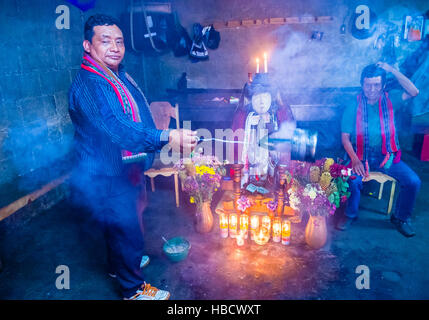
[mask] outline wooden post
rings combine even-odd
[[[278,164],[277,169],[279,173],[279,188],[277,191],[278,200],[277,212],[280,217],[283,213],[284,201],[285,197],[284,193],[286,182],[286,177],[285,172],[287,167],[283,165],[279,165]]]
[[[233,183],[234,193],[234,209],[238,210],[237,209],[237,200],[240,198],[241,194],[241,178],[243,166],[243,164],[233,164],[232,167],[234,171]]]

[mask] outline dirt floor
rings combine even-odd
[[[155,193],[149,192],[150,204],[145,213],[146,249],[152,262],[143,270],[148,283],[171,291],[171,299],[387,299],[429,299],[429,251],[427,247],[429,236],[427,229],[429,225],[429,162],[421,162],[412,157],[405,157],[405,161],[418,173],[423,183],[418,199],[413,219],[417,237],[407,239],[395,230],[385,214],[377,211],[386,211],[390,186],[386,184],[382,201],[368,195],[362,198],[360,216],[349,231],[341,232],[333,229],[333,217],[328,221],[329,235],[328,243],[320,250],[311,250],[304,243],[304,233],[305,223],[292,225],[291,245],[287,246],[271,242],[264,246],[248,243],[243,247],[237,247],[233,239],[221,239],[216,223],[211,233],[201,235],[194,231],[191,205],[182,203],[180,208],[176,209],[173,190],[161,187],[172,185],[167,179],[156,183],[161,186]],[[3,261],[3,269],[0,273],[0,299],[121,299],[116,281],[108,276],[103,240],[100,233],[92,222],[83,218],[64,201],[11,232],[3,232],[0,236],[0,255]],[[191,242],[192,247],[186,261],[171,263],[162,252],[163,241],[161,237],[170,238],[181,235]],[[55,271],[58,265],[67,265],[70,271],[70,290],[58,290],[55,285],[57,275]],[[366,265],[370,271],[370,288],[357,290],[355,268],[360,265]],[[377,186],[367,185],[366,192],[378,190]]]

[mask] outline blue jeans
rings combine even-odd
[[[72,186],[79,196],[78,200],[72,199],[90,210],[93,218],[104,233],[107,249],[107,256],[110,272],[115,273],[119,282],[123,297],[129,297],[135,294],[136,290],[143,284],[144,280],[140,264],[144,252],[142,212],[141,207],[141,189],[144,185],[137,187],[131,184],[127,176],[93,176],[82,174],[80,171],[72,175]]]
[[[396,210],[394,214],[395,217],[403,221],[407,221],[411,216],[421,184],[421,180],[411,168],[403,162],[393,163],[389,169],[379,168],[379,164],[383,159],[382,157],[369,162],[370,170],[383,172],[394,178],[399,182],[400,190],[396,205]],[[362,177],[357,175],[355,180],[348,179],[350,193],[352,194],[348,200],[345,212],[346,216],[353,218],[358,216],[360,196],[362,188]]]

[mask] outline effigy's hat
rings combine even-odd
[[[274,89],[274,87],[271,82],[271,80],[268,73],[256,73],[253,79],[248,88],[248,94],[251,96],[255,94],[268,92],[272,93]]]

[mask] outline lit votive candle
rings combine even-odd
[[[244,239],[247,239],[248,237],[248,231],[249,219],[248,215],[243,213],[243,214],[240,215],[240,232],[242,232],[244,236]]]
[[[262,217],[262,222],[261,224],[262,228],[266,229],[269,233],[271,229],[271,218],[268,216],[266,215]]]
[[[264,229],[266,228],[261,227],[260,229],[259,227],[259,232],[255,234],[254,240],[257,244],[262,245],[266,244],[269,240],[270,236],[268,230]]]
[[[282,224],[282,244],[285,245],[289,245],[290,243],[291,225],[290,221],[288,220],[284,220]]]
[[[255,235],[257,228],[258,230],[259,224],[259,216],[255,215],[252,215],[250,220],[251,220],[250,224],[251,232],[251,240],[254,240]]]
[[[282,229],[282,225],[281,218],[279,217],[275,217],[273,220],[273,241],[275,242],[279,242],[281,241]]]
[[[238,220],[237,214],[233,213],[232,212],[229,216],[229,234],[231,238],[235,238],[237,234]]]
[[[222,212],[219,216],[220,233],[222,238],[227,238],[228,236],[228,218],[227,214],[223,213]]]
[[[238,246],[243,246],[244,244],[244,233],[241,229],[240,232],[237,233],[236,238],[236,242]]]

